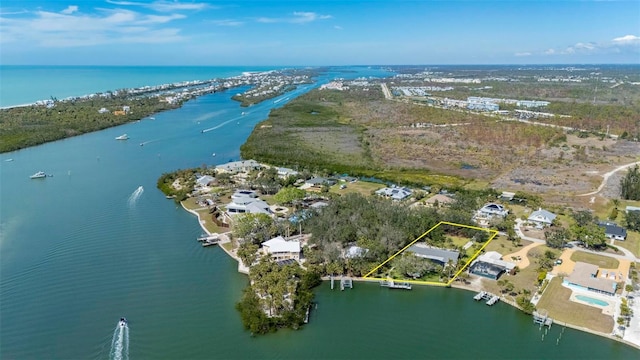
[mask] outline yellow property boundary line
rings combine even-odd
[[[401,280],[404,282],[440,286],[449,286],[485,248],[497,235],[499,231],[479,227],[441,221],[413,241],[367,273],[363,278],[373,280],[387,280],[389,279],[382,278],[370,277],[370,275],[400,254],[416,242],[420,240],[440,225],[448,225],[473,229],[487,232],[492,234],[480,249],[472,256],[470,258],[466,264],[459,270],[454,275],[447,283],[439,282],[427,281],[409,280]]]

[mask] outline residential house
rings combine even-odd
[[[331,186],[336,184],[335,180],[322,177],[315,177],[305,181],[305,185],[309,187],[312,187],[319,188],[325,185]]]
[[[231,196],[231,200],[236,203],[248,203],[254,201],[258,198],[258,193],[252,190],[236,190]]]
[[[444,194],[436,194],[425,201],[425,205],[432,207],[436,207],[446,206],[456,201],[452,198]]]
[[[626,240],[627,234],[627,230],[624,228],[612,222],[602,222],[597,225],[605,229],[605,236],[610,239],[622,241]]]
[[[216,166],[216,170],[220,172],[226,172],[232,174],[243,172],[248,172],[252,170],[260,169],[261,165],[254,160],[245,160],[241,161],[230,162]]]
[[[477,217],[488,219],[495,217],[504,217],[508,214],[508,210],[501,205],[493,203],[486,203],[482,208],[477,211]]]
[[[250,190],[237,190],[232,196],[232,202],[226,206],[227,212],[229,215],[244,214],[242,213],[260,214],[273,215],[269,205],[264,201],[258,198],[257,193]]]
[[[282,178],[286,178],[290,176],[297,176],[298,174],[298,172],[292,169],[281,167],[276,167],[278,176]]]
[[[601,274],[605,277],[599,276],[599,271],[598,266],[581,262],[576,262],[573,272],[562,281],[567,285],[595,292],[612,296],[615,294],[617,286],[614,273],[612,280],[608,275],[610,274]]]
[[[407,250],[411,252],[420,257],[429,259],[443,266],[448,265],[451,261],[451,264],[455,266],[458,260],[459,256],[459,252],[454,250],[447,250],[433,247],[429,247],[425,245],[417,244],[411,245]]]
[[[546,210],[540,208],[536,211],[532,212],[528,218],[529,222],[536,224],[536,227],[540,228],[551,225],[556,217],[556,215]]]
[[[101,114],[109,113],[110,111],[107,109],[103,107],[104,108],[102,108],[97,111]]]
[[[503,273],[514,274],[516,265],[513,263],[502,260],[502,256],[499,252],[491,251],[481,255],[471,263],[469,270],[471,274],[482,276],[490,279],[497,280]]]
[[[196,179],[196,184],[202,187],[208,186],[210,184],[215,181],[215,178],[209,175],[205,175]]]
[[[404,187],[385,187],[387,188],[380,189],[375,192],[378,195],[393,199],[398,201],[406,199],[412,195],[412,190]]]
[[[269,255],[273,260],[278,261],[286,260],[291,259],[298,261],[300,258],[301,247],[299,241],[287,241],[281,236],[277,237],[262,243],[262,250],[265,255]]]

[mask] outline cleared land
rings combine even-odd
[[[294,100],[282,108],[273,110],[268,120],[258,125],[241,149],[243,157],[252,158],[269,163],[304,166],[311,169],[376,177],[397,182],[431,185],[457,186],[462,185],[474,187],[474,182],[500,189],[519,190],[544,194],[549,202],[581,207],[589,205],[589,197],[576,199],[573,195],[591,191],[602,181],[600,174],[610,170],[612,166],[632,162],[640,153],[640,143],[621,140],[603,139],[585,134],[566,134],[560,129],[502,120],[494,117],[398,101],[385,100],[379,85],[366,88],[354,87],[344,91],[328,90],[314,90]]]
[[[581,251],[575,251],[571,256],[571,260],[575,262],[583,262],[591,264],[596,265],[601,268],[612,269],[618,268],[619,264],[618,260],[610,257],[594,254],[588,253]]]
[[[548,285],[542,297],[538,303],[536,308],[547,310],[550,317],[556,320],[591,329],[604,333],[609,333],[612,331],[614,324],[613,318],[603,314],[601,309],[586,305],[570,301],[571,290],[562,286],[562,278],[556,277]]]

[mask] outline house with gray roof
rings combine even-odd
[[[220,172],[224,172],[234,174],[241,172],[248,172],[252,170],[260,169],[261,165],[254,160],[241,160],[243,161],[228,162],[230,163],[223,164],[216,166],[216,170]]]
[[[611,279],[604,273],[605,277],[599,276],[599,270],[598,266],[581,262],[576,262],[573,272],[562,281],[567,285],[595,292],[612,296],[615,295],[617,285],[616,281]]]
[[[597,225],[605,229],[605,236],[610,239],[622,241],[626,240],[627,234],[627,230],[624,228],[612,222],[602,222]]]
[[[546,210],[539,208],[539,209],[531,213],[527,220],[530,222],[536,224],[537,227],[543,227],[551,225],[556,217],[556,215]]]
[[[499,252],[491,251],[481,255],[471,263],[469,270],[470,273],[491,279],[496,280],[504,273],[514,274],[516,265],[513,263],[502,260],[502,256]]]
[[[413,253],[417,256],[435,261],[436,262],[443,266],[447,265],[451,260],[451,264],[455,266],[457,263],[459,256],[459,252],[454,250],[447,250],[428,246],[420,244],[415,244],[410,246],[407,250]]]
[[[200,186],[202,187],[207,186],[214,181],[215,181],[215,178],[209,175],[205,175],[196,179],[196,183]]]
[[[385,187],[387,188],[380,189],[375,192],[378,195],[386,197],[398,201],[406,199],[412,195],[412,190],[405,187]]]

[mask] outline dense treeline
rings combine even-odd
[[[80,99],[54,102],[55,106],[51,108],[39,105],[9,108],[0,110],[0,152],[6,152],[103,129],[123,124],[144,118],[149,115],[177,107],[181,104],[164,103],[157,97],[127,98],[110,94],[103,96],[97,96],[90,99]],[[122,112],[123,106],[129,106],[131,110],[126,113]],[[109,113],[98,113],[101,108],[108,109]],[[121,110],[118,116],[114,113]]]
[[[474,211],[487,199],[495,195],[490,192],[459,192],[456,197],[456,202],[441,211],[431,208],[412,208],[377,197],[368,197],[355,193],[347,194],[335,199],[326,207],[303,222],[305,232],[312,233],[311,246],[305,252],[306,262],[325,274],[339,274],[348,273],[355,276],[361,276],[417,238],[440,221],[447,221],[461,224],[472,225],[471,219]],[[460,228],[442,227],[430,234],[432,245],[446,245],[445,233],[472,237],[476,232]],[[346,260],[341,252],[350,245],[356,245],[367,250],[362,256]]]
[[[190,169],[178,170],[168,173],[163,173],[157,181],[157,187],[167,196],[173,196],[178,201],[182,201],[186,199],[188,195],[193,189],[195,185],[197,175],[204,175],[217,176],[214,168],[192,168]],[[176,180],[178,181],[178,188],[174,187],[173,185]]]
[[[283,327],[289,327],[295,329],[304,324],[305,314],[310,307],[314,296],[312,289],[320,283],[320,275],[314,272],[303,270],[297,263],[290,265],[279,265],[264,257],[256,264],[252,266],[249,274],[250,284],[245,290],[240,301],[236,306],[241,315],[242,321],[246,329],[255,334],[262,334],[273,331]]]
[[[636,165],[628,171],[628,172],[625,176],[621,181],[621,198],[628,200],[640,200],[640,169],[638,165]]]

